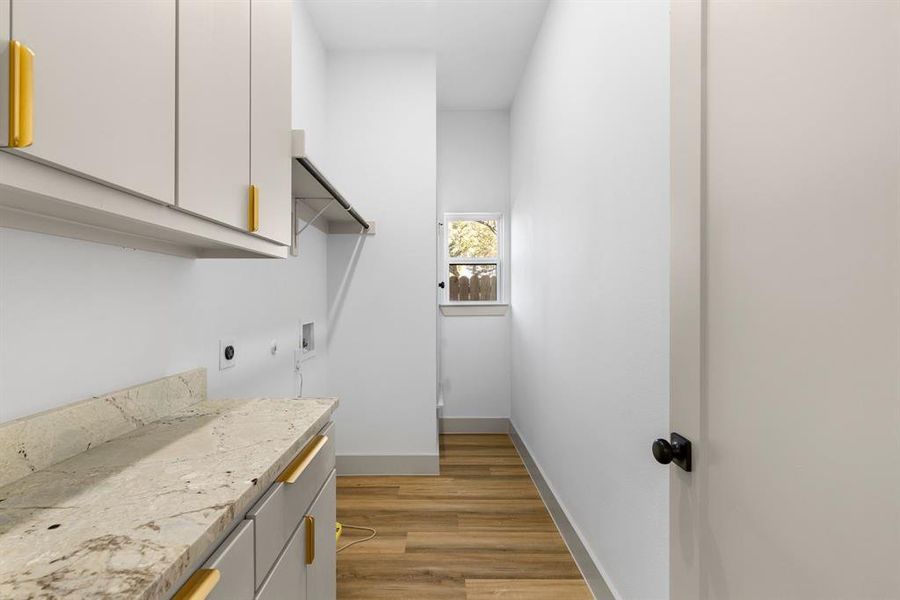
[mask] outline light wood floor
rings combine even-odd
[[[342,523],[375,527],[379,534],[374,540],[356,545],[338,554],[338,600],[413,600],[485,600],[489,599],[526,600],[580,600],[592,597],[508,435],[441,435],[441,476],[433,477],[338,477],[337,519]],[[346,531],[339,544],[361,537],[366,533]]]

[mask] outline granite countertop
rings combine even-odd
[[[208,554],[227,529],[275,479],[295,455],[330,418],[338,403],[333,399],[254,399],[246,400],[203,400],[0,488],[0,598],[160,598],[172,592],[172,588],[196,562]]]

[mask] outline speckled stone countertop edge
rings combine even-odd
[[[175,588],[225,537],[232,526],[263,495],[298,452],[329,422],[339,403],[335,398],[259,398],[201,401],[0,488],[0,524],[0,598],[135,598],[150,600],[170,597]],[[234,474],[226,481],[223,469],[235,464]],[[58,527],[54,520],[65,524],[51,534],[46,531]]]
[[[263,473],[259,475],[255,484],[244,492],[239,499],[235,501],[230,510],[220,516],[209,528],[205,535],[194,543],[162,578],[165,587],[143,597],[149,600],[155,600],[169,597],[177,591],[173,586],[185,577],[188,570],[199,557],[207,554],[212,550],[214,545],[223,541],[231,526],[238,517],[244,515],[261,497],[275,481],[278,476],[301,450],[330,420],[338,405],[337,398],[316,398],[316,400],[328,400],[334,402],[313,425]]]

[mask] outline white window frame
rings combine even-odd
[[[442,304],[450,306],[483,306],[504,305],[505,278],[505,219],[503,213],[445,213],[442,224],[443,238],[443,271],[441,275],[441,281],[445,282],[442,297]],[[451,301],[450,296],[449,267],[450,263],[457,264],[497,264],[497,299],[493,301]],[[450,222],[455,221],[492,221],[497,221],[497,258],[468,258],[462,257],[450,258],[449,253],[449,242]]]

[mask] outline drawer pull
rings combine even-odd
[[[172,600],[203,600],[207,597],[217,584],[220,578],[220,571],[217,569],[200,569],[195,572],[175,595]]]
[[[328,441],[328,437],[324,435],[319,435],[301,451],[282,473],[279,477],[277,481],[289,484],[294,484],[307,467],[315,458]]]
[[[313,564],[315,557],[315,517],[306,514],[305,518],[306,524],[306,564],[309,565]]]
[[[9,133],[8,146],[20,148],[30,146],[33,142],[33,64],[34,52],[22,43],[13,40],[9,42]]]

